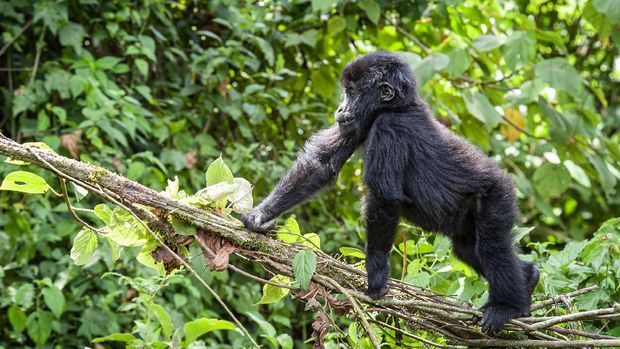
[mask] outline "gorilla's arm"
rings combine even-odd
[[[355,150],[356,143],[353,137],[342,133],[340,127],[336,124],[329,128],[316,133],[306,142],[303,149],[288,172],[279,182],[266,199],[242,218],[246,227],[255,231],[266,231],[273,227],[275,218],[281,213],[290,209],[308,199],[320,189],[336,178],[342,166]]]

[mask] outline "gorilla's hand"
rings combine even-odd
[[[263,233],[268,231],[274,228],[275,224],[275,219],[267,219],[269,218],[266,213],[259,208],[253,208],[249,213],[245,214],[242,218],[242,222],[244,223],[245,227],[253,231]]]

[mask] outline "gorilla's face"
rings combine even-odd
[[[343,99],[335,114],[335,120],[344,132],[355,132],[358,137],[363,137],[370,127],[376,115],[386,103],[390,103],[393,99],[395,94],[394,88],[387,82],[374,83],[370,82],[364,76],[356,80],[348,81],[346,80],[342,81],[342,87],[344,91]]]

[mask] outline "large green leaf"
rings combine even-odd
[[[477,119],[483,122],[485,126],[488,130],[495,128],[499,123],[501,119],[501,115],[498,113],[485,95],[479,92],[475,92],[468,90],[463,95],[463,96],[467,110]]]
[[[14,171],[7,175],[0,186],[0,190],[15,191],[32,194],[41,194],[46,192],[49,190],[49,186],[43,178],[35,174],[25,171]]]
[[[93,254],[97,247],[97,236],[90,229],[84,228],[79,231],[74,240],[70,255],[72,259],[76,265],[83,265],[89,262]]]
[[[62,292],[54,286],[48,286],[43,289],[42,292],[45,303],[52,312],[56,318],[60,318],[60,317],[65,310],[66,304],[65,298]]]
[[[565,91],[575,96],[581,92],[582,88],[582,82],[578,72],[565,58],[558,57],[541,61],[536,64],[535,70],[536,76],[557,90]]]
[[[363,10],[371,21],[375,24],[377,24],[380,18],[381,14],[381,8],[379,4],[378,4],[376,0],[359,0],[358,2],[358,6]]]
[[[83,43],[84,37],[86,33],[83,26],[77,23],[69,22],[62,27],[59,32],[59,36],[60,42],[63,46],[72,46],[76,52],[80,52]]]
[[[153,312],[158,320],[162,328],[162,332],[166,339],[170,339],[174,328],[171,316],[168,313],[163,307],[157,304],[151,304],[150,308]]]
[[[462,48],[453,48],[446,53],[449,59],[449,63],[446,68],[447,71],[450,78],[453,79],[460,77],[467,69],[471,62],[471,56]]]
[[[534,57],[536,52],[536,37],[534,33],[527,31],[516,31],[510,36],[501,49],[507,64],[510,69],[517,69],[527,65]]]
[[[234,177],[231,171],[228,167],[224,162],[221,156],[210,164],[206,172],[206,177],[207,187],[221,182],[232,182]]]
[[[412,67],[412,69],[418,80],[420,87],[424,86],[429,80],[431,80],[435,73],[445,68],[449,65],[450,60],[447,55],[439,53],[431,55],[425,58],[416,65]]]
[[[296,280],[301,288],[307,289],[311,279],[316,269],[316,261],[317,263],[316,255],[312,251],[306,250],[302,250],[297,253],[293,260],[292,265],[294,275]]]
[[[536,169],[536,170],[533,176],[534,185],[539,194],[545,199],[547,199],[561,194],[571,185],[571,177],[569,172],[563,165],[559,164],[546,163]]]
[[[257,304],[266,304],[273,303],[278,301],[287,295],[290,291],[290,289],[267,284],[263,285],[263,293],[261,298]],[[269,280],[272,282],[285,285],[290,285],[290,278],[286,276],[282,275],[276,275]]]
[[[46,311],[38,310],[28,316],[27,321],[27,331],[28,335],[32,340],[35,343],[39,346],[45,344],[51,333],[52,327],[53,317],[52,313]]]
[[[17,306],[13,305],[8,309],[7,313],[8,319],[15,333],[21,333],[25,329],[26,325],[27,318],[25,313]]]
[[[184,325],[185,341],[186,344],[192,343],[199,337],[209,332],[216,330],[235,330],[236,328],[235,324],[225,320],[221,320],[213,318],[202,318],[188,322]]]
[[[620,1],[616,0],[593,0],[593,3],[596,10],[607,15],[611,22],[616,23],[620,23]]]

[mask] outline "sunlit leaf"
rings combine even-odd
[[[22,171],[14,171],[7,175],[0,186],[0,190],[10,191],[14,191],[32,194],[41,194],[46,192],[49,190],[49,186],[43,178],[30,172]]]
[[[90,229],[84,228],[79,231],[74,240],[70,255],[72,259],[76,265],[83,265],[89,262],[91,258],[93,253],[97,247],[97,237]]]
[[[221,156],[210,164],[206,172],[206,180],[207,186],[211,186],[218,183],[225,182],[232,182],[234,177],[231,171],[228,167],[224,162]]]
[[[261,298],[257,304],[267,304],[271,303],[276,302],[285,297],[290,291],[290,289],[267,284],[263,285],[263,293]],[[290,285],[291,283],[290,278],[286,276],[282,275],[276,275],[269,280],[272,282],[285,285]]]
[[[202,318],[188,322],[184,325],[185,341],[186,344],[192,343],[199,337],[205,334],[215,330],[235,330],[236,326],[231,322],[225,320],[221,320],[212,318]]]

